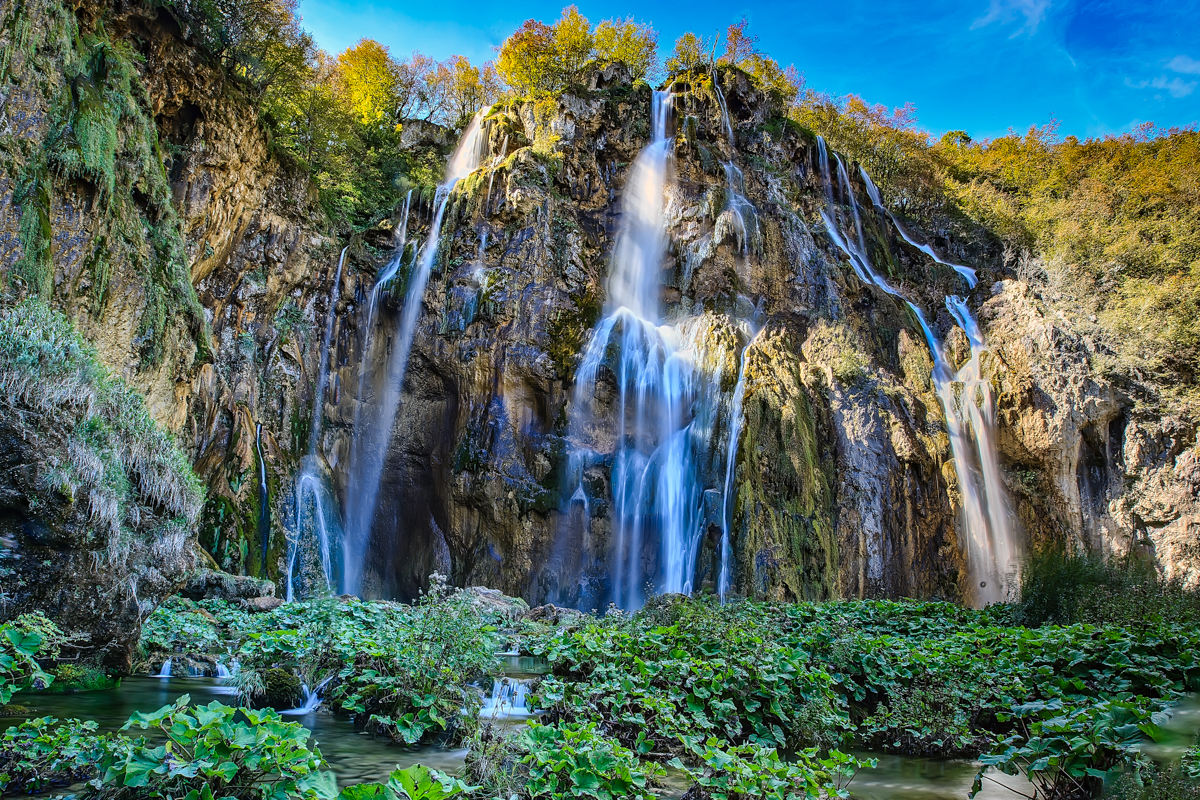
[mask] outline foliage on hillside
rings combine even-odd
[[[204,491],[174,437],[151,419],[141,396],[100,364],[92,347],[79,336],[65,316],[32,298],[0,312],[0,415],[28,427],[31,436],[45,436],[48,442],[58,442],[44,453],[43,480],[54,491],[86,506],[99,534],[98,547],[106,547],[110,564],[122,561],[132,535],[166,536],[166,529],[138,533],[140,509],[148,508],[161,516],[165,525],[185,527],[196,521]]]

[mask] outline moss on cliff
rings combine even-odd
[[[775,587],[781,587],[789,598],[820,599],[837,595],[838,558],[833,521],[832,455],[823,451],[821,442],[829,440],[819,423],[819,413],[801,378],[801,365],[782,333],[762,335],[747,354],[744,438],[739,452],[734,523],[739,532],[739,587],[751,596],[768,596]]]
[[[37,123],[33,131],[12,131],[0,137],[0,168],[15,179],[23,255],[8,272],[21,292],[49,300],[54,284],[54,250],[79,246],[56,242],[60,204],[78,204],[81,188],[92,219],[81,256],[88,276],[73,287],[91,294],[93,314],[104,310],[115,263],[128,265],[142,285],[143,302],[137,342],[143,366],[158,366],[165,356],[166,330],[181,322],[190,332],[203,359],[208,350],[208,324],[190,281],[181,226],[172,202],[163,154],[144,85],[136,63],[141,59],[126,43],[110,39],[101,22],[87,29],[56,0],[25,0],[0,11],[0,36],[18,51],[4,58],[2,80],[14,90],[23,93]]]

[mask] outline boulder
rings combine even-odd
[[[234,575],[213,569],[204,569],[194,573],[187,581],[180,593],[191,600],[217,599],[233,602],[258,598],[275,598],[275,585],[270,581],[247,576]]]

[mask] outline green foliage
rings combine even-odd
[[[430,735],[457,727],[461,709],[476,707],[478,700],[465,683],[493,666],[493,629],[464,592],[450,592],[436,575],[429,590],[414,607],[335,600],[288,604],[271,615],[259,615],[263,629],[249,633],[237,652],[245,674],[281,665],[304,677],[311,687],[331,678],[326,694],[339,709],[360,716],[400,742],[415,743]]]
[[[862,761],[834,750],[827,758],[820,758],[815,748],[803,750],[785,760],[781,759],[775,749],[752,745],[731,747],[716,738],[702,742],[690,738],[686,742],[696,766],[690,766],[678,758],[672,759],[671,765],[687,773],[706,796],[716,800],[748,800],[752,798],[765,798],[769,800],[792,800],[796,798],[849,797],[846,787],[863,766],[874,766],[874,761]]]
[[[283,722],[275,712],[231,708],[216,702],[190,709],[187,695],[151,714],[135,714],[123,728],[154,729],[157,745],[142,738],[131,740],[119,736],[107,741],[96,763],[101,777],[95,796],[108,799],[183,798],[202,800],[216,796],[258,800],[291,798],[328,799],[337,793],[333,774],[322,770],[325,765],[319,751],[308,747],[310,731],[297,723]]]
[[[582,724],[562,723],[554,725],[531,723],[521,731],[522,745],[527,752],[522,760],[528,769],[528,779],[524,790],[528,797],[559,799],[573,797],[587,797],[608,800],[625,797],[646,800],[655,796],[649,790],[650,779],[665,774],[661,767],[640,761],[635,753],[597,731],[595,722]]]
[[[1137,769],[1140,764],[1138,748],[1146,737],[1156,733],[1151,711],[1136,704],[1105,700],[1078,707],[1067,706],[1060,699],[1048,702],[1032,702],[1013,707],[1013,715],[1021,729],[1000,743],[993,753],[981,757],[982,768],[975,781],[972,796],[980,791],[986,770],[993,766],[1010,775],[1023,773],[1034,786],[1036,800],[1071,800],[1096,796],[1105,783],[1120,770]],[[1009,715],[999,715],[999,721],[1005,722]]]
[[[84,662],[79,663],[61,662],[54,667],[54,681],[47,689],[52,692],[83,692],[104,690],[113,688],[119,683],[119,679],[110,677],[103,668],[94,663]]]
[[[1051,545],[1034,551],[1023,566],[1017,617],[1024,625],[1036,626],[1050,623],[1065,624],[1076,622],[1127,625],[1170,622],[1200,622],[1200,592],[1184,588],[1180,583],[1162,578],[1151,561],[1136,554],[1108,558],[1083,552],[1068,552],[1060,547]]]
[[[39,793],[51,788],[64,787],[93,776],[96,764],[107,746],[111,746],[110,737],[97,735],[97,723],[74,720],[61,721],[47,716],[24,721],[7,729],[0,738],[0,794],[11,792]]]
[[[30,623],[29,618],[23,617],[14,621],[0,624],[0,706],[7,704],[17,690],[31,684],[49,685],[55,677],[43,670],[36,657],[47,649],[48,635]],[[44,617],[37,621],[52,626]]]
[[[38,300],[29,299],[0,312],[0,388],[8,405],[26,411],[25,422],[42,431],[67,421],[69,434],[65,446],[50,451],[46,461],[46,482],[65,497],[87,503],[92,519],[111,532],[106,541],[110,563],[121,563],[134,535],[168,538],[174,527],[193,523],[202,504],[203,489],[188,460],[172,435],[153,422],[140,395],[101,365],[93,348],[83,340],[65,317]],[[133,507],[146,505],[165,519],[162,528],[131,530],[127,523]]]
[[[387,784],[361,784],[348,787],[338,795],[338,800],[442,800],[472,792],[479,787],[470,787],[461,780],[418,764],[402,770],[393,771]]]

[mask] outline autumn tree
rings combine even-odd
[[[496,69],[506,83],[521,93],[553,92],[559,85],[561,73],[556,62],[559,54],[554,29],[533,19],[527,21],[501,45],[496,63]]]
[[[714,40],[700,37],[690,31],[677,38],[673,52],[665,64],[668,73],[674,73],[683,72],[704,67],[711,64],[711,54],[715,48]]]
[[[575,5],[571,5],[563,9],[562,16],[552,27],[557,58],[556,66],[560,73],[559,82],[568,83],[577,78],[586,63],[590,60],[593,49],[593,37],[589,20],[580,13]]]
[[[371,39],[363,39],[338,57],[338,69],[342,85],[350,108],[360,121],[367,125],[394,124],[399,107],[397,71],[396,66],[386,47]]]
[[[723,63],[738,66],[758,53],[756,47],[758,37],[747,33],[748,23],[747,17],[743,16],[740,21],[728,26],[725,39],[725,51],[719,62]]]
[[[619,19],[605,20],[598,25],[593,36],[597,59],[605,63],[620,62],[628,67],[634,80],[641,80],[655,77],[658,72],[658,33],[649,25],[637,23],[630,17],[623,20]]]

